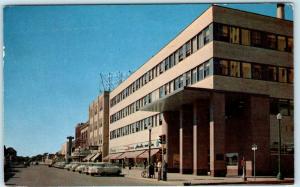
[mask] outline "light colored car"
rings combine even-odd
[[[66,163],[64,162],[56,162],[53,166],[57,168],[63,169],[65,167]]]
[[[68,163],[70,164],[66,164],[64,168],[65,169],[69,170],[69,169],[72,165],[72,163]]]
[[[71,171],[75,171],[75,170],[79,165],[80,167],[80,163],[74,163],[70,168],[69,170]]]
[[[93,166],[95,163],[91,162],[87,162],[82,170],[81,174],[82,173],[88,174],[89,167]]]
[[[76,167],[75,171],[79,172],[80,174],[82,172],[86,165],[86,163],[82,163],[77,167]]]
[[[121,168],[118,166],[112,165],[114,164],[108,163],[103,162],[101,163],[97,163],[92,166],[90,166],[88,170],[88,174],[93,175],[91,176],[98,175],[120,175],[121,173]]]

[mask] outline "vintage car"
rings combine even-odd
[[[88,168],[88,170],[87,174],[89,174],[93,176],[96,175],[120,175],[121,173],[121,169],[120,167],[107,162],[99,162],[101,163],[96,163]]]

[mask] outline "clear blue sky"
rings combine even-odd
[[[29,156],[46,152],[57,152],[68,135],[74,135],[74,128],[77,123],[88,121],[88,105],[98,94],[100,81],[99,72],[110,72],[135,70],[145,62],[209,7],[209,4],[191,4],[189,5],[121,5],[57,6],[9,6],[4,9],[4,37],[5,53],[4,76],[4,144],[13,147],[18,151],[18,155]],[[276,15],[276,4],[236,4],[230,5],[225,6],[272,16]],[[292,10],[290,6],[286,7],[287,19],[292,20]]]

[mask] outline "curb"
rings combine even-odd
[[[237,184],[294,184],[294,180],[286,180],[282,181],[252,181],[236,182],[224,182],[214,183],[216,182],[208,183],[198,183],[184,182],[183,185],[184,186],[202,185],[220,185]]]
[[[157,179],[153,179],[138,177],[128,176],[124,175],[124,177],[129,178],[136,179],[145,180],[153,182],[158,182],[165,183],[173,185],[175,185],[173,184],[177,182],[161,181],[163,180],[158,181]]]

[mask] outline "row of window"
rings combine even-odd
[[[116,96],[111,99],[111,107],[118,103],[153,79],[174,66],[185,58],[189,56],[195,52],[213,39],[214,40],[229,42],[231,43],[271,49],[282,51],[293,52],[293,38],[281,35],[278,35],[271,33],[249,29],[217,23],[213,23],[213,37],[211,37],[212,24],[203,30],[182,46],[160,63],[156,66],[147,72],[133,83]]]
[[[187,57],[194,53],[212,40],[212,24],[211,24],[200,32],[190,40],[188,41],[178,49],[161,62],[153,68],[147,72],[134,82],[120,93],[113,98],[111,99],[110,106],[112,107],[143,86],[158,76],[174,66],[180,62]]]
[[[195,83],[204,79],[210,75],[214,74],[213,73],[213,59],[211,59],[207,61],[189,71],[181,75],[162,86],[158,89],[159,91],[159,98],[161,98],[169,94],[178,89]],[[155,90],[154,93],[156,92]]]
[[[293,52],[293,39],[294,38],[285,36],[256,30],[243,28],[234,26],[227,25],[218,23],[214,23],[214,29],[213,27],[214,33],[214,40],[222,41],[231,43],[244,45],[264,48],[276,50],[289,52]]]
[[[285,99],[271,98],[270,103],[270,113],[274,115],[276,115],[280,112],[282,115],[287,116],[293,115],[294,111],[294,102],[293,100]]]
[[[226,76],[239,77],[243,78],[260,80],[273,81],[285,83],[293,83],[294,76],[294,72],[292,68],[274,66],[272,65],[259,64],[255,63],[243,62],[232,60],[214,58],[214,74],[217,75],[222,75]]]
[[[157,100],[162,97],[182,87],[199,81],[207,77],[208,76],[213,74],[213,61],[212,59],[203,63],[197,67],[192,70],[194,74],[193,76],[187,73],[179,76],[165,85],[157,89],[138,100],[127,106],[119,111],[115,113],[110,116],[110,124],[111,124],[137,111],[142,107],[152,102]],[[197,71],[195,74],[195,70]]]
[[[210,75],[217,75],[230,76],[240,78],[252,79],[270,81],[275,81],[283,83],[293,83],[294,72],[292,68],[274,66],[270,65],[238,61],[234,60],[223,59],[217,58],[213,58],[190,70],[167,83],[144,97],[140,99],[116,113],[111,116],[111,123],[112,123],[137,111],[143,106],[152,102],[167,95],[180,88],[191,85],[197,82],[202,80]]]
[[[102,111],[103,109],[103,105],[101,101],[99,104],[92,104],[90,108],[89,109],[89,116],[90,118],[94,116],[95,115],[96,115]]]
[[[136,112],[137,111],[144,106],[152,102],[152,97],[151,93],[150,93],[138,100],[129,105],[117,112],[110,116],[110,123],[112,123],[129,115]]]
[[[138,121],[128,125],[114,130],[110,132],[110,139],[113,139],[128,135],[135,133],[140,131],[147,130],[149,126],[156,127],[159,125],[162,125],[162,113],[160,113]]]

